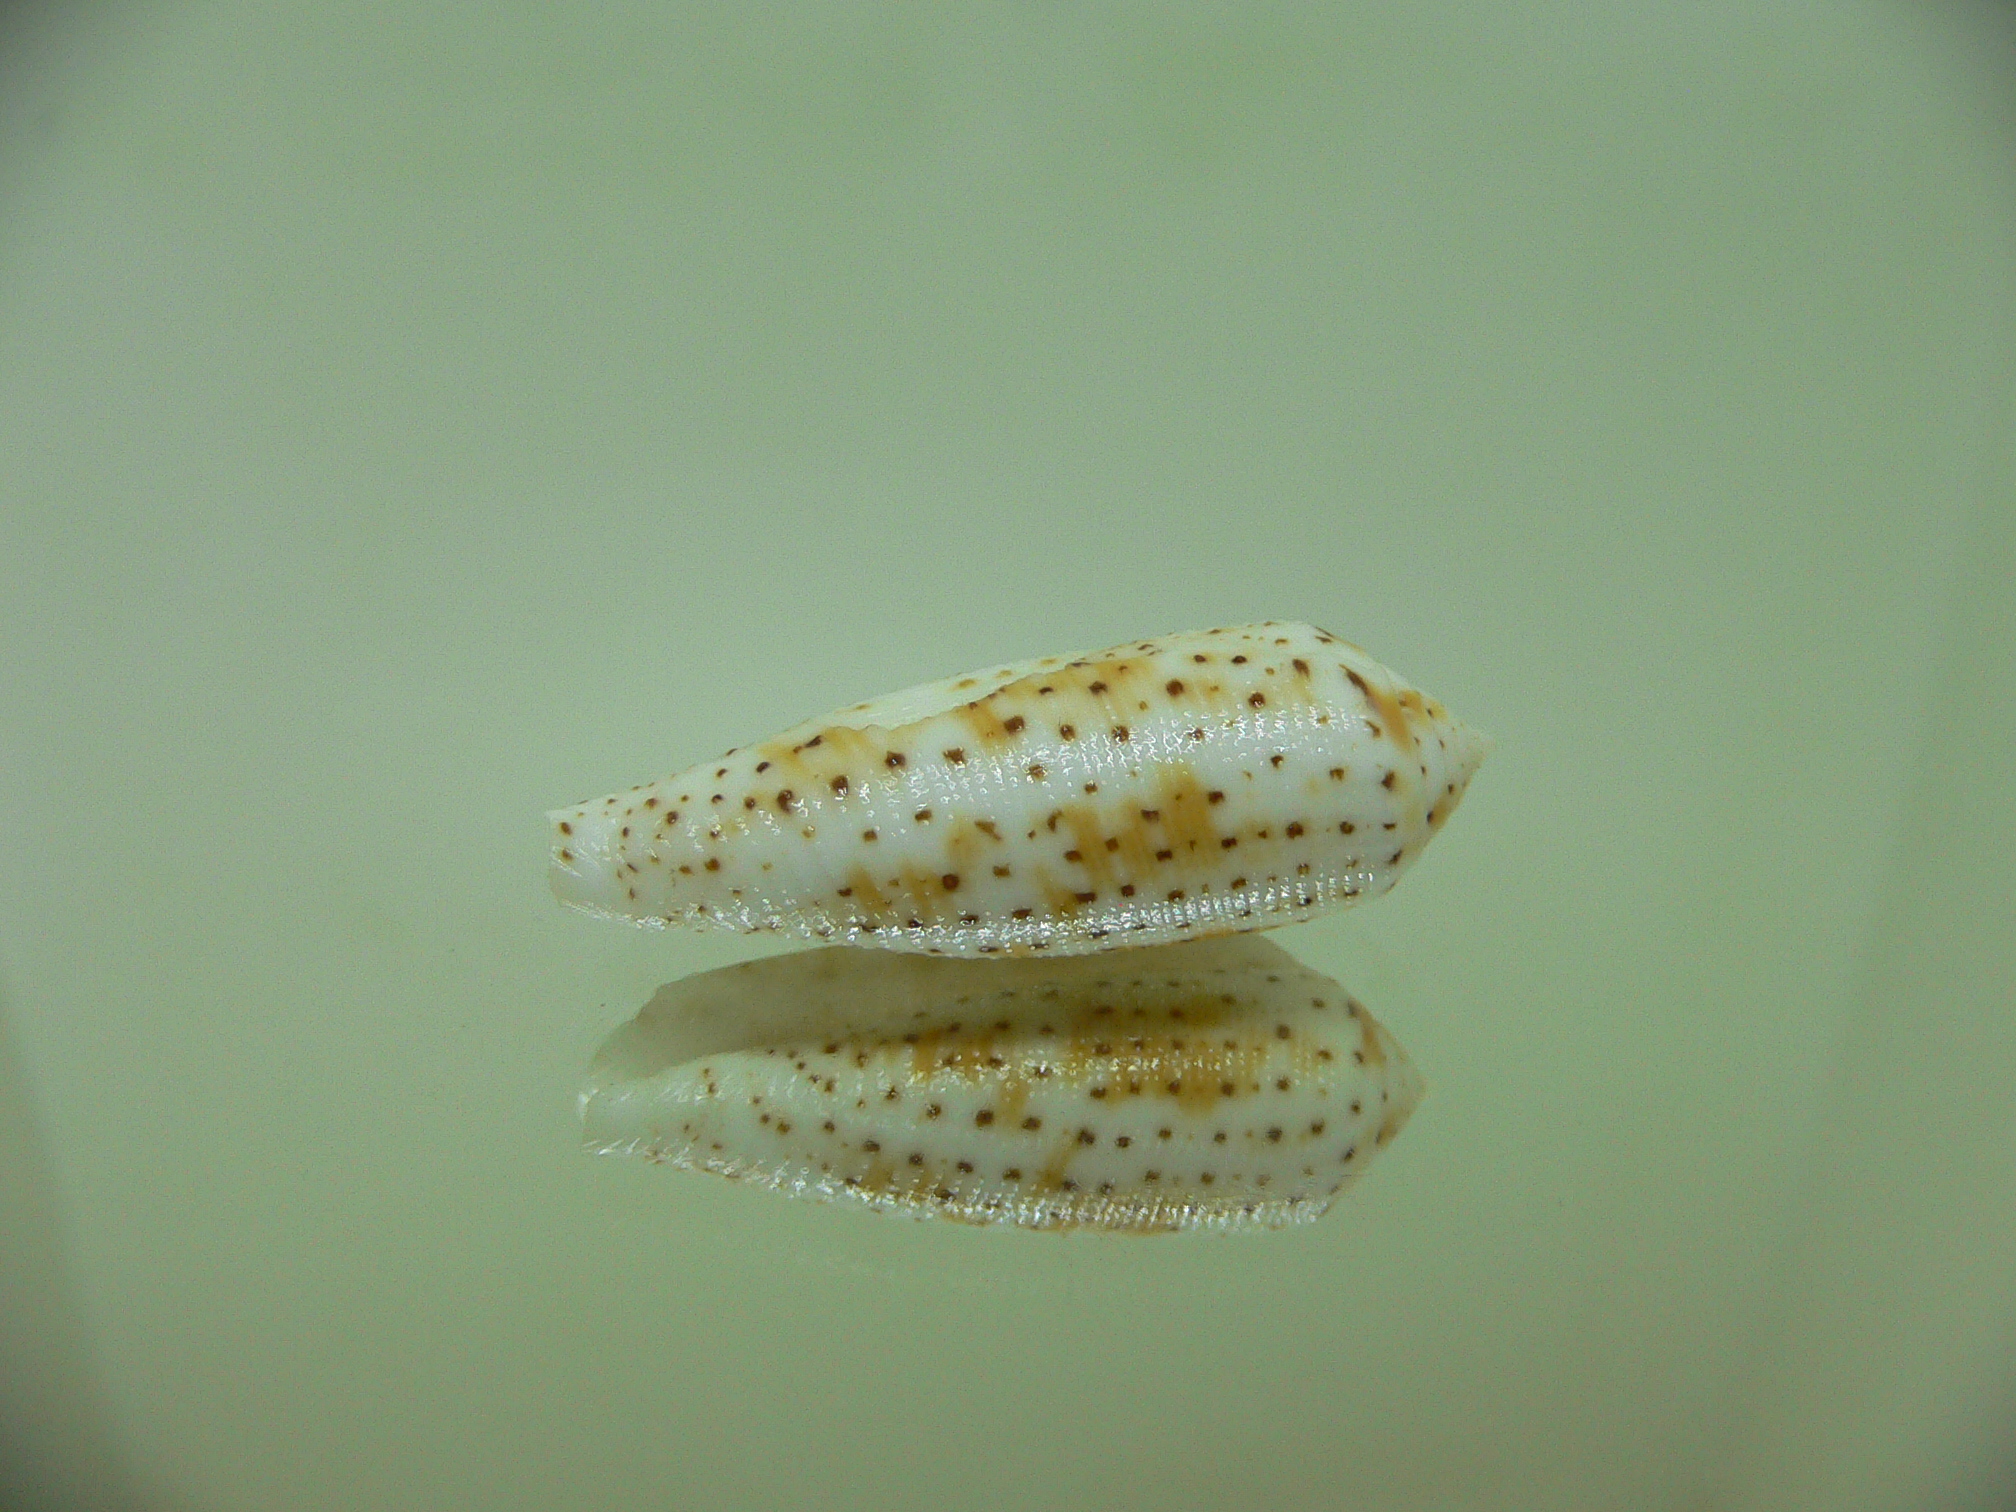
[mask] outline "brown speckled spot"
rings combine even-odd
[[[1408,695],[1398,699],[1382,690],[1376,689],[1361,675],[1349,667],[1342,667],[1351,683],[1356,687],[1367,704],[1392,731],[1394,742],[1404,750],[1411,752],[1415,747],[1415,740],[1404,701]],[[1379,723],[1368,721],[1368,727],[1375,736],[1382,733]]]

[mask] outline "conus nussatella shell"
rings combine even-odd
[[[597,1152],[636,1154],[805,1196],[978,1223],[1135,1232],[1282,1226],[1318,1217],[1404,1124],[1422,1094],[1421,1080],[1395,1042],[1347,992],[1267,941],[1248,935],[1083,958],[968,962],[834,948],[714,970],[666,987],[600,1050],[581,1101],[586,1139]]]
[[[829,714],[666,779],[552,813],[552,885],[564,903],[650,925],[688,922],[952,956],[1094,952],[1275,926],[1388,890],[1457,806],[1485,751],[1485,741],[1442,706],[1351,645],[1305,624],[1274,623],[1160,637],[1077,657],[1044,657],[909,689]]]

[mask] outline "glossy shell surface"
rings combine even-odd
[[[1317,1218],[1402,1128],[1422,1094],[1422,1081],[1396,1043],[1344,989],[1265,940],[1245,936],[1089,958],[976,963],[825,949],[709,972],[665,988],[601,1049],[582,1097],[585,1138],[597,1152],[634,1154],[799,1195],[964,1222],[1132,1232],[1279,1227]]]
[[[1160,637],[1081,656],[1044,658],[926,684],[835,712],[677,775],[550,813],[553,891],[570,906],[639,923],[716,926],[942,955],[1078,954],[1270,927],[1387,891],[1457,807],[1484,754],[1485,741],[1437,702],[1347,642],[1307,625],[1274,623]]]

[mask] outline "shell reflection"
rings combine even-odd
[[[1318,1217],[1404,1125],[1423,1092],[1420,1078],[1397,1044],[1345,990],[1265,940],[1245,935],[1089,958],[975,963],[841,949],[817,950],[708,972],[665,987],[600,1049],[581,1099],[587,1143],[599,1153],[628,1153],[808,1196],[967,1222],[1134,1232],[1284,1226]]]

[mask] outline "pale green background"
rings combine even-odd
[[[2016,54],[1998,12],[1883,4],[743,8],[573,4],[187,5],[12,15],[0,42],[0,1411],[12,1498],[170,1508],[1689,1508],[1991,1505],[2016,1454],[2016,1029],[2011,1028],[2016,476]],[[1429,1077],[1421,1114],[1344,1208],[1310,1231],[1239,1241],[1065,1239],[877,1219],[580,1154],[572,1096],[593,1046],[665,980],[774,946],[633,932],[561,913],[545,892],[543,808],[662,773],[835,704],[967,666],[1266,616],[1315,620],[1413,676],[1499,742],[1461,813],[1391,900],[1280,937],[1365,997]]]

